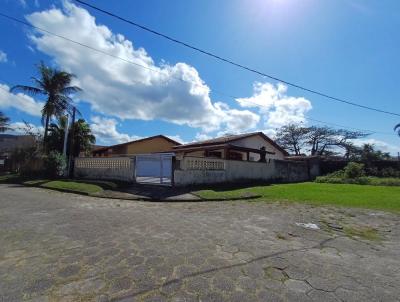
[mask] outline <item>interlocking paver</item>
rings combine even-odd
[[[0,185],[0,301],[149,301],[395,301],[400,295],[400,228],[400,215],[357,209],[343,209],[292,204],[233,202],[154,203],[102,199],[47,191],[41,189]],[[368,241],[361,238],[349,238],[343,231],[342,226],[362,227],[369,226],[377,229],[381,239],[377,241]],[[295,224],[324,221],[320,230],[309,230]]]

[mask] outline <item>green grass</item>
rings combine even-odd
[[[400,211],[400,187],[390,187],[363,185],[343,184],[332,184],[305,182],[307,183],[287,184],[282,184],[259,186],[237,189],[226,190],[220,189],[195,191],[194,193],[205,199],[210,198],[232,198],[239,197],[246,193],[250,193],[263,196],[257,200],[298,202],[319,205],[331,205],[351,207],[358,207],[381,210]]]
[[[101,186],[94,184],[86,183],[82,182],[78,182],[67,180],[69,181],[63,180],[56,180],[52,181],[48,181],[41,184],[38,186],[50,189],[62,190],[66,190],[78,193],[84,193],[91,194],[95,193],[100,192],[103,190]]]
[[[100,192],[105,189],[110,189],[110,190],[118,188],[120,184],[111,181],[91,180],[74,180],[66,179],[52,180],[39,178],[31,179],[25,177],[21,177],[17,174],[11,174],[7,175],[0,175],[0,183],[19,183],[24,185],[31,186],[41,187],[49,189],[62,190],[74,192],[76,193],[91,194]]]

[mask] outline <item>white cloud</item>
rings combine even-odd
[[[91,104],[93,111],[123,119],[132,119],[151,120],[158,119],[181,125],[199,128],[204,132],[216,131],[221,129],[244,132],[255,127],[259,121],[259,116],[248,110],[231,109],[225,103],[213,102],[210,98],[210,89],[203,81],[195,68],[185,63],[179,63],[172,65],[164,63],[157,65],[143,48],[135,48],[132,42],[120,34],[115,34],[106,26],[96,24],[95,18],[87,11],[65,0],[63,9],[52,9],[31,14],[27,18],[29,22],[38,27],[49,28],[56,33],[83,43],[107,53],[123,58],[145,67],[141,68],[118,59],[101,54],[47,34],[38,32],[31,35],[31,39],[38,49],[54,58],[57,64],[78,76],[79,84],[84,90],[83,99]]]
[[[365,139],[359,139],[353,140],[354,144],[357,146],[361,146],[364,144],[373,144],[376,150],[380,150],[384,152],[388,152],[392,154],[393,155],[397,155],[397,152],[400,152],[400,146],[398,145],[391,144],[384,141],[372,138],[369,138]]]
[[[0,108],[4,109],[13,108],[26,113],[33,116],[41,116],[41,110],[44,104],[45,103],[35,101],[33,98],[22,93],[18,93],[16,94],[9,92],[9,86],[4,84],[0,84]]]
[[[205,133],[197,133],[195,137],[195,141],[203,141],[208,140],[213,138],[214,137],[210,135]]]
[[[27,130],[29,130],[34,133],[37,134],[43,134],[44,132],[44,127],[42,126],[35,125],[31,123],[28,123],[28,125],[23,122],[15,122],[10,124],[10,129],[12,130],[8,130],[7,133],[14,134],[19,134],[19,135],[23,134],[27,134]]]
[[[181,135],[165,135],[169,138],[173,140],[182,144],[186,144],[187,142],[183,139],[179,136]]]
[[[110,145],[115,144],[122,143],[134,140],[140,139],[140,136],[126,134],[124,133],[120,133],[117,129],[118,122],[114,119],[97,116],[93,116],[91,119],[92,123],[90,125],[93,134],[95,135],[97,143]]]
[[[1,50],[0,51],[0,63],[4,63],[8,61],[7,54]]]
[[[310,101],[302,97],[293,97],[287,96],[287,86],[283,84],[278,84],[275,88],[274,84],[258,82],[254,84],[254,92],[252,97],[246,98],[239,98],[237,100],[242,107],[255,107],[259,108],[261,114],[265,115],[265,126],[270,127],[280,127],[289,123],[297,123],[304,122],[305,114],[313,108]]]

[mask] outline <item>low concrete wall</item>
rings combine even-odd
[[[279,160],[271,160],[265,163],[216,159],[212,158],[205,158],[185,157],[179,163],[174,172],[174,180],[176,186],[181,186],[199,184],[207,184],[236,182],[253,180],[266,181],[298,182],[305,181],[310,179],[308,165],[304,162],[299,162]]]
[[[74,176],[78,178],[98,179],[113,180],[119,180],[129,182],[135,181],[134,172],[134,159],[127,157],[115,157],[113,158],[76,158],[74,166]]]

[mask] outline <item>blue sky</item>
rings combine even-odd
[[[42,60],[51,65],[68,70],[78,75],[78,84],[85,90],[84,94],[77,96],[78,108],[91,124],[100,144],[109,144],[161,133],[187,141],[211,137],[229,132],[233,133],[261,130],[272,136],[276,128],[289,122],[303,122],[309,125],[314,123],[304,118],[310,118],[345,126],[378,131],[366,140],[393,154],[400,150],[400,139],[393,133],[393,126],[400,122],[400,118],[345,105],[284,85],[225,64],[142,31],[119,21],[68,1],[24,0],[2,0],[1,12],[26,20],[30,23],[137,63],[149,69],[141,68],[35,31],[1,18],[0,33],[3,38],[0,44],[0,84],[5,89],[12,84],[30,84],[29,77],[35,74],[34,64]],[[399,1],[325,0],[299,0],[155,1],[87,1],[175,37],[280,78],[351,101],[389,111],[400,112],[398,81],[400,39],[398,33],[400,26],[400,5]],[[0,92],[0,109],[10,116],[15,124],[24,120],[40,126],[39,108],[42,100],[7,94],[3,88]]]

